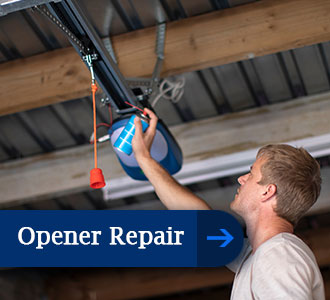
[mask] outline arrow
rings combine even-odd
[[[225,229],[220,229],[220,231],[225,235],[223,236],[207,236],[207,240],[224,240],[224,242],[218,247],[225,247],[235,238]]]

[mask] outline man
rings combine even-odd
[[[227,267],[236,273],[232,292],[231,299],[295,299],[312,299],[321,300],[325,299],[323,281],[313,253],[303,241],[293,234],[293,230],[298,221],[315,202],[319,196],[321,181],[319,164],[303,148],[298,149],[287,145],[267,145],[259,150],[257,157],[249,173],[238,178],[240,186],[230,207],[243,218],[246,224],[248,240],[239,257]],[[150,119],[150,124],[145,134],[142,133],[141,123],[137,117],[135,121],[136,132],[132,142],[134,154],[141,168],[146,176],[154,187],[157,194],[166,207],[170,209],[211,209],[205,201],[198,197],[182,186],[161,167],[156,161],[151,158],[149,150],[155,133],[157,122],[157,116],[151,111],[146,109]]]

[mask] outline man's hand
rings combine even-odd
[[[132,140],[132,146],[134,153],[135,157],[137,160],[141,157],[150,157],[150,150],[154,137],[156,133],[156,128],[158,120],[157,116],[150,110],[150,109],[146,108],[144,110],[146,111],[150,119],[149,126],[146,131],[147,132],[143,133],[141,121],[139,117],[136,117],[134,121],[135,127],[135,134]]]
[[[156,115],[149,109],[145,109],[150,118],[149,126],[144,134],[142,131],[142,126],[140,118],[136,117],[134,121],[135,127],[135,134],[132,140],[132,145],[135,157],[141,169],[154,188],[159,198],[168,209],[175,209],[180,210],[184,209],[195,210],[200,210],[211,209],[209,205],[203,200],[181,185],[157,162],[150,157],[150,150],[156,131],[156,127],[158,119]]]

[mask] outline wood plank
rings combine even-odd
[[[48,284],[48,293],[49,299],[68,299],[72,300],[85,299],[133,299],[138,298],[164,295],[172,293],[176,293],[209,287],[228,284],[233,280],[234,274],[225,268],[159,268],[113,269],[109,268],[107,269],[94,269],[80,272],[74,271],[70,274],[62,274],[55,278],[51,278]],[[75,280],[70,279],[74,276]]]
[[[305,0],[291,0],[287,1],[275,0],[257,2],[182,20],[170,23],[167,27],[165,49],[165,60],[162,74],[166,76],[192,71],[243,60],[326,41],[330,40],[330,1],[322,0],[311,1]],[[154,50],[153,46],[155,29],[151,28],[136,31],[113,37],[114,48],[118,55],[119,65],[125,76],[151,76],[153,65],[150,58],[154,56]]]
[[[88,70],[82,62],[78,54],[71,48],[56,50],[28,58],[20,59],[5,63],[0,65],[0,115],[7,114],[30,109],[56,103],[67,100],[83,97],[89,95],[91,82]]]
[[[325,298],[326,300],[330,300],[330,270],[328,269],[329,270],[324,270],[322,273],[323,278],[324,282],[325,290]]]
[[[228,164],[227,158],[242,152],[257,148],[268,143],[279,143],[324,135],[330,133],[330,123],[328,119],[330,112],[330,93],[309,97],[288,102],[217,117],[172,127],[171,131],[182,148],[184,156],[184,169],[176,175],[180,180],[186,176],[190,176],[196,174],[189,170],[198,164],[198,172],[213,172],[214,162],[225,160]],[[42,197],[58,194],[70,193],[89,189],[89,172],[93,167],[93,147],[89,145],[0,164],[0,184],[1,196],[0,203],[4,206],[32,201]],[[98,151],[99,157],[98,161],[110,186],[115,190],[119,187],[123,189],[130,189],[133,184],[141,184],[126,177],[111,148],[107,143],[100,146]],[[231,158],[233,163],[237,162],[235,158]],[[251,156],[252,162],[255,156]],[[131,193],[136,191],[131,189]]]
[[[239,186],[237,182],[236,184],[224,187],[219,187],[221,186],[210,189],[200,191],[197,193],[199,197],[205,200],[212,209],[226,211],[232,213],[230,208],[230,204],[233,200],[234,196],[236,193]],[[307,213],[307,215],[313,215],[322,213],[330,211],[330,167],[325,167],[321,169],[322,185],[321,192],[319,197],[317,201],[310,209]],[[113,208],[119,210],[163,210],[167,208],[159,201],[160,200],[156,198],[149,201],[144,201],[140,203],[133,204],[120,206]],[[241,222],[242,226],[244,222],[238,215],[237,217]]]
[[[167,31],[165,47],[165,58],[162,75],[167,76],[251,58],[290,49],[327,41],[330,39],[330,2],[326,0],[289,0],[285,1],[277,0],[269,0],[256,2],[241,6],[169,23]],[[29,58],[14,61],[1,64],[0,73],[0,115],[7,114],[68,100],[89,95],[90,91],[90,77],[89,72],[73,49],[69,48],[54,51]],[[112,41],[119,63],[119,67],[123,74],[128,77],[151,76],[154,65],[155,28],[148,28],[113,37]]]

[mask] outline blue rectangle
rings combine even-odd
[[[0,211],[0,233],[2,254],[0,260],[0,267],[133,267],[186,267],[197,266],[197,249],[196,244],[197,218],[196,211],[11,211]],[[123,232],[121,240],[127,244],[122,246],[116,239],[117,245],[110,245],[111,237],[111,228],[120,227]],[[157,245],[157,243],[169,243],[169,234],[165,232],[170,231],[175,239],[175,231],[184,231],[184,235],[179,236],[182,245]],[[153,238],[151,244],[140,247],[142,238],[147,243],[150,234],[142,231],[151,232]],[[73,234],[67,234],[68,230],[76,232],[78,245],[73,245]],[[136,232],[137,238],[134,238],[135,233],[130,233],[129,240],[133,245],[128,244],[125,236],[129,231]],[[68,245],[64,245],[66,235],[72,239],[67,238]],[[42,245],[48,241],[46,230],[49,234],[49,240],[48,244]],[[88,239],[88,231],[91,235]],[[86,245],[82,243],[91,243]]]

